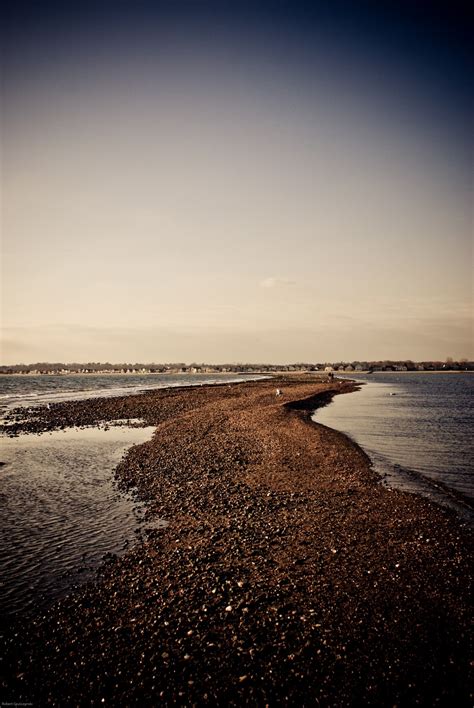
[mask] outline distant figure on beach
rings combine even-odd
[[[329,372],[328,377],[329,381],[332,382],[334,378],[334,374],[333,372]]]
[[[281,396],[282,394],[282,393],[281,389],[277,388],[276,391],[276,396]]]

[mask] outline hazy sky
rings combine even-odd
[[[21,12],[13,2],[4,19],[2,119],[2,211],[3,363],[49,361],[318,361],[344,359],[473,357],[473,174],[470,27],[460,5],[446,2],[443,12],[430,2],[276,3],[118,2],[21,3]]]

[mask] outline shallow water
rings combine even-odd
[[[442,503],[454,504],[451,494],[464,496],[474,507],[474,448],[472,440],[474,417],[473,402],[474,374],[404,373],[379,373],[350,377],[365,383],[358,392],[336,396],[332,403],[316,412],[314,419],[318,422],[349,434],[371,457],[374,467],[391,486],[423,493]]]
[[[130,495],[118,491],[113,480],[113,472],[124,453],[133,444],[142,443],[151,438],[155,428],[111,427],[107,430],[95,428],[70,429],[37,435],[23,434],[14,438],[1,437],[0,496],[0,614],[5,618],[30,612],[49,604],[73,585],[91,577],[107,552],[119,554],[127,544],[134,541],[144,512]]]

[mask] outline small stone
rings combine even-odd
[[[228,612],[232,611],[232,607],[233,606],[229,605],[225,608],[226,612]]]

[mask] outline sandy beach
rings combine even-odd
[[[161,390],[127,397],[58,403],[10,426],[10,432],[33,432],[137,418],[157,427],[152,441],[131,448],[115,473],[121,485],[146,502],[149,519],[166,519],[168,527],[150,530],[142,541],[121,557],[103,564],[96,582],[72,593],[41,616],[5,635],[1,700],[31,702],[35,705],[242,705],[347,706],[470,705],[470,620],[471,534],[453,515],[422,498],[382,487],[365,453],[344,435],[310,421],[311,412],[335,395],[355,390],[351,381],[320,382],[317,377],[295,375],[271,380],[185,389]]]

